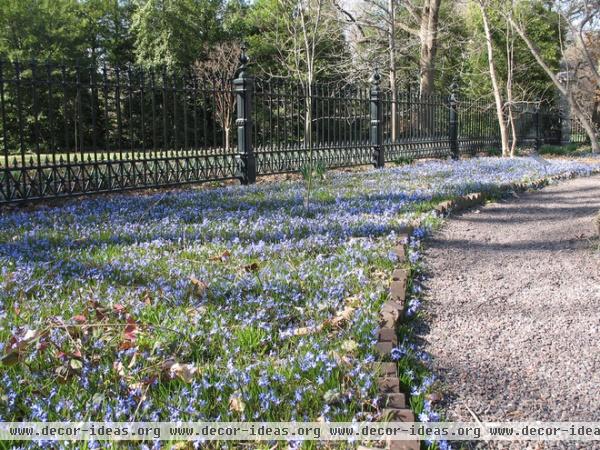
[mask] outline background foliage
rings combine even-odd
[[[0,54],[6,59],[105,62],[112,66],[134,64],[150,67],[188,68],[196,61],[207,57],[210,48],[219,42],[247,40],[256,72],[284,76],[277,56],[285,42],[276,36],[286,33],[285,22],[277,19],[283,15],[295,15],[293,10],[282,11],[282,2],[275,0],[177,0],[0,0]],[[442,1],[440,13],[439,48],[437,60],[436,84],[441,91],[453,78],[462,80],[470,93],[481,95],[489,94],[489,78],[485,70],[485,52],[481,52],[482,38],[481,21],[476,9],[457,1]],[[327,79],[352,79],[360,68],[353,61],[351,38],[341,26],[334,30],[322,30],[326,37],[317,54],[320,64],[336,67],[322,72],[320,76]],[[542,1],[519,2],[522,15],[526,16],[530,34],[550,62],[557,67],[560,54],[556,13],[552,13]],[[551,89],[549,81],[535,65],[523,44],[517,41],[515,50],[519,64],[516,77],[523,90],[535,94],[548,94]],[[407,44],[397,52],[400,82],[405,86],[418,82],[418,49],[400,28],[397,38]],[[492,19],[497,27],[494,37],[499,50],[505,47],[505,36],[502,32],[502,19],[496,15]],[[370,63],[382,63],[383,56],[374,51]],[[405,21],[407,12],[399,11],[397,21]],[[336,14],[332,2],[326,13]],[[503,52],[499,51],[500,66],[502,71]],[[362,72],[359,77],[368,79]]]

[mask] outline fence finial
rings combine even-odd
[[[379,69],[376,65],[370,80],[371,83],[378,86],[380,84],[381,76],[379,70]]]
[[[458,90],[459,86],[457,81],[454,79],[451,84],[450,87],[450,102],[453,103],[457,103],[458,101]]]
[[[245,73],[245,69],[246,71],[249,60],[249,58],[246,52],[247,52],[247,44],[246,42],[242,42],[240,46],[240,51],[239,61],[240,65],[238,69],[238,77],[242,78],[246,75]]]

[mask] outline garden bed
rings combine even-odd
[[[303,207],[304,185],[298,181],[248,186],[231,186],[210,190],[183,190],[149,195],[100,197],[70,202],[61,207],[9,212],[0,217],[0,340],[4,366],[0,386],[0,421],[46,420],[151,421],[165,420],[340,421],[380,419],[382,408],[377,402],[377,374],[374,368],[379,310],[387,298],[389,283],[397,258],[391,250],[409,223],[435,223],[434,209],[440,201],[470,192],[491,192],[501,184],[530,181],[559,174],[587,175],[600,165],[554,160],[547,166],[530,159],[482,158],[455,162],[431,161],[391,169],[354,173],[332,173],[317,186],[309,213]],[[391,357],[398,360],[400,380],[413,391],[422,410],[429,372],[414,370],[419,361],[428,358],[409,342],[402,342]]]

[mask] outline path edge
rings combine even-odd
[[[405,302],[409,283],[415,274],[411,267],[407,268],[409,240],[415,229],[422,225],[420,220],[406,227],[399,236],[397,242],[392,249],[397,258],[396,268],[392,271],[387,302],[383,303],[379,313],[379,326],[375,348],[379,363],[377,367],[377,381],[378,393],[382,398],[381,402],[382,408],[382,422],[416,422],[414,413],[406,403],[406,392],[401,392],[396,362],[390,362],[388,358],[393,348],[398,344],[397,327],[405,316],[406,308]],[[485,204],[487,200],[494,200],[512,193],[520,193],[532,190],[540,190],[552,183],[587,176],[600,174],[600,169],[594,169],[587,175],[580,175],[573,172],[545,177],[530,181],[499,184],[493,192],[473,192],[457,196],[452,199],[439,202],[433,211],[438,217],[447,217]],[[409,441],[387,440],[385,450],[419,450],[421,446],[419,438]],[[380,448],[359,446],[357,450],[381,450]]]

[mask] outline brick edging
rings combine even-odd
[[[394,246],[393,251],[397,258],[397,265],[392,274],[392,280],[390,284],[388,300],[382,305],[379,315],[378,341],[376,345],[376,350],[380,359],[384,359],[398,343],[396,327],[404,315],[407,286],[411,275],[410,270],[406,268],[407,256],[407,248],[409,237],[412,233],[412,227],[405,229],[405,234],[400,235],[398,243]],[[383,414],[384,420],[392,422],[415,422],[414,412],[407,406],[405,393],[400,392],[400,382],[394,362],[380,362],[377,384],[379,393],[382,397]],[[410,441],[399,441],[387,440],[385,449],[394,450],[420,450],[420,443],[417,439]]]
[[[388,300],[383,304],[379,314],[379,322],[378,339],[376,345],[376,352],[380,360],[384,360],[398,343],[396,327],[404,316],[406,295],[409,278],[411,276],[410,269],[406,268],[408,242],[414,228],[410,226],[405,229],[392,251],[397,257],[397,265],[392,274],[392,280],[390,284]],[[415,416],[411,409],[407,406],[405,393],[400,392],[400,382],[394,362],[380,362],[377,383],[379,393],[383,398],[383,419],[392,422],[415,422]],[[442,216],[463,211],[482,204],[491,196],[487,193],[481,192],[474,192],[441,202],[433,209],[438,216]],[[577,176],[574,172],[563,175],[556,175],[528,182],[517,182],[504,184],[499,186],[500,195],[510,192],[522,192],[532,189],[540,189],[555,181],[571,179]],[[420,441],[416,439],[409,441],[401,441],[387,440],[386,445],[386,450],[420,450]],[[370,447],[359,447],[364,450]],[[600,172],[594,169],[593,173]]]

